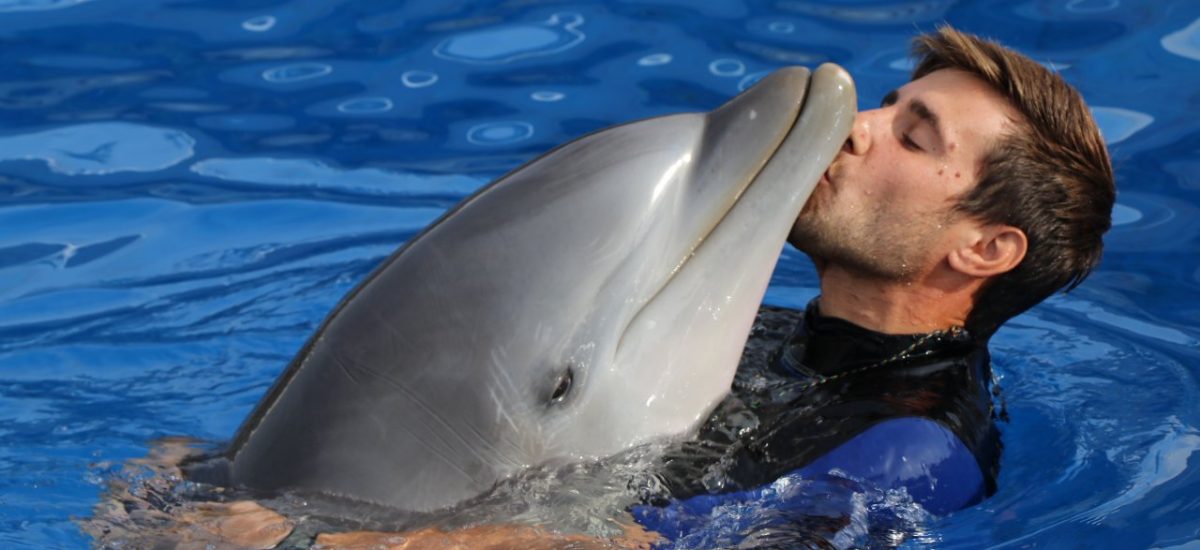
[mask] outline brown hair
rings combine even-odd
[[[983,286],[967,319],[967,328],[980,338],[988,338],[1003,322],[1035,305],[1063,287],[1069,290],[1080,284],[1100,260],[1103,246],[1101,237],[1110,227],[1115,194],[1111,162],[1101,134],[1080,94],[1056,74],[1031,59],[990,41],[943,26],[935,33],[917,36],[912,49],[918,60],[912,78],[917,79],[939,69],[957,69],[973,75],[993,87],[1023,115],[1015,130],[999,139],[984,158],[977,185],[958,199],[957,210],[984,222],[1005,224],[1020,228],[1028,238],[1028,250],[1022,262],[1011,271],[995,277]]]

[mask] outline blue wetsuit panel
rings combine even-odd
[[[784,476],[811,480],[826,477],[832,469],[879,489],[905,488],[914,501],[931,513],[942,515],[970,506],[982,500],[987,494],[983,473],[971,451],[947,428],[932,420],[918,417],[902,417],[879,422],[811,463]],[[780,509],[803,508],[803,503],[788,502],[775,488],[768,486],[733,493],[699,495],[661,507],[641,505],[630,510],[640,524],[673,540],[698,531],[721,526],[708,526],[706,520],[715,508],[741,502],[765,502]]]
[[[904,417],[880,422],[799,470],[799,474],[806,478],[827,473],[836,468],[852,477],[866,481],[881,489],[905,488],[914,501],[931,513],[945,515],[981,501],[986,494],[983,475],[974,456],[956,435],[937,422],[921,417]]]

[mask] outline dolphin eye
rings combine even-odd
[[[558,403],[562,401],[570,391],[573,379],[573,369],[569,366],[559,377],[556,383],[550,398],[550,403]]]

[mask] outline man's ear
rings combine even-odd
[[[1010,271],[1020,264],[1027,251],[1028,240],[1024,232],[1013,226],[999,224],[979,226],[961,246],[951,252],[947,259],[952,268],[965,274],[976,277],[990,277]]]

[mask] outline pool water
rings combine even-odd
[[[1013,320],[993,339],[995,368],[1009,414],[998,494],[980,505],[945,518],[928,519],[904,545],[940,547],[1200,548],[1200,4],[1192,0],[901,1],[430,1],[401,3],[332,1],[0,0],[0,338],[0,546],[7,548],[80,548],[89,544],[72,519],[87,516],[121,463],[145,455],[153,439],[180,434],[211,441],[226,440],[334,303],[390,252],[472,190],[552,146],[607,125],[653,115],[711,109],[778,66],[836,61],[855,75],[863,109],[906,80],[908,38],[943,22],[1001,40],[1056,69],[1087,97],[1111,147],[1120,192],[1103,265],[1084,285]],[[816,293],[816,275],[800,254],[788,249],[767,294],[770,303],[799,308]]]

